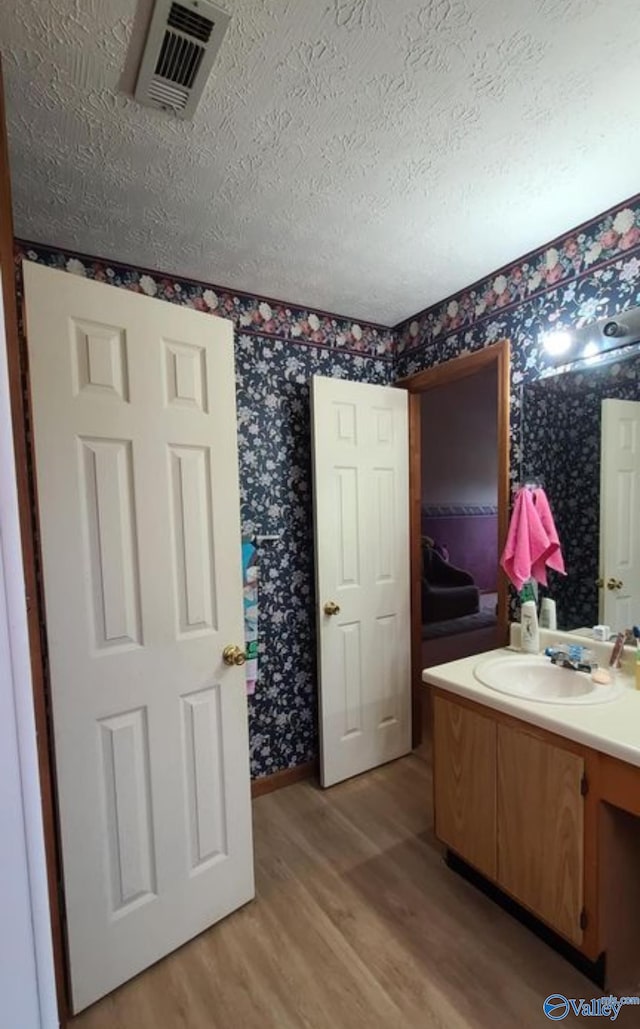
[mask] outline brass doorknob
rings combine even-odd
[[[230,644],[224,648],[222,656],[225,663],[230,666],[241,666],[245,664],[246,658],[244,651],[236,645]]]
[[[329,616],[337,615],[340,611],[339,605],[333,601],[329,601],[324,604],[323,610],[325,614]]]
[[[604,586],[604,580],[601,576],[595,581],[597,588],[602,589]]]
[[[611,591],[618,590],[622,588],[624,584],[622,580],[616,579],[614,577],[610,577],[607,582],[607,589]]]

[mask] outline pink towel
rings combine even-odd
[[[561,574],[566,574],[563,556],[557,532],[546,493],[543,489],[539,488],[534,490],[533,494],[535,506],[542,528],[548,539],[548,546],[545,552],[534,565],[531,576],[543,585],[547,584],[546,570],[545,565]]]
[[[557,532],[555,528],[548,501],[543,490],[537,489],[533,493],[526,487],[517,492],[505,547],[501,560],[501,565],[517,590],[521,590],[525,582],[534,577],[542,586],[547,584],[546,569],[545,564],[564,574],[565,570]]]

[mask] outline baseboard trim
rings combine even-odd
[[[288,786],[295,783],[318,775],[318,763],[314,760],[264,776],[251,780],[251,794],[254,798]]]

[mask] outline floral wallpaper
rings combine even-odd
[[[252,777],[262,776],[315,759],[318,751],[313,530],[310,457],[309,378],[315,374],[383,384],[392,381],[392,330],[226,291],[216,287],[19,242],[16,251],[18,274],[22,257],[118,286],[232,318],[236,327],[235,342],[242,535],[281,534],[280,540],[259,543],[259,671],[255,694],[248,698]]]
[[[600,455],[601,405],[603,399],[640,400],[640,355],[630,359],[586,371],[572,372],[527,384],[523,392],[523,431],[526,477],[543,478],[563,547],[567,577],[550,572],[548,593],[556,599],[558,624],[562,628],[592,626],[599,621],[599,592],[595,581],[599,578]]]

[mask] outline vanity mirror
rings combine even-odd
[[[591,363],[584,361],[522,385],[522,453],[524,457],[520,480],[531,478],[543,483],[552,507],[565,558],[567,577],[550,572],[548,589],[541,592],[556,599],[558,628],[563,630],[588,629],[598,623],[608,624],[613,632],[640,623],[640,354],[636,345]]]

